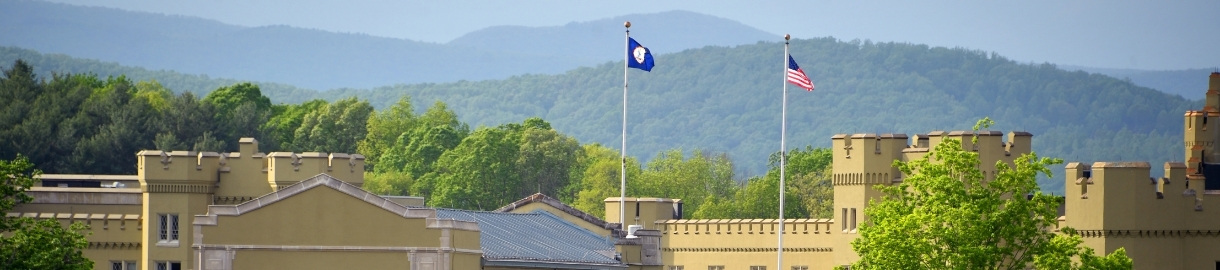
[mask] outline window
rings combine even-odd
[[[856,231],[857,227],[857,212],[855,208],[851,208],[851,224],[850,226],[853,233]]]
[[[809,267],[807,266],[792,266],[791,270],[809,270]]]
[[[683,270],[684,268],[683,266],[679,265],[677,266],[669,266],[668,269],[671,270]]]
[[[726,268],[722,265],[718,265],[714,266],[708,266],[708,270],[723,270]]]
[[[181,263],[179,262],[175,262],[159,261],[157,262],[156,263],[156,270],[181,270]]]
[[[159,214],[159,240],[162,242],[175,242],[179,240],[179,233],[178,214]]]
[[[842,212],[841,219],[839,222],[842,226],[842,230],[847,233],[848,227],[848,212],[847,208],[841,208]]]
[[[114,270],[139,270],[138,266],[135,261],[111,261],[111,265],[112,265],[111,269]]]
[[[751,265],[750,270],[766,270],[766,266],[752,266]]]

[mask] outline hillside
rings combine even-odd
[[[103,61],[113,61],[135,66],[242,80],[275,82],[316,89],[367,88],[402,83],[452,82],[462,80],[500,79],[519,74],[557,74],[571,69],[622,58],[616,54],[601,48],[622,46],[622,17],[550,28],[494,28],[478,31],[447,45],[349,33],[338,33],[284,26],[242,27],[203,19],[100,8],[18,0],[0,2],[0,46],[12,46]],[[674,51],[711,45],[733,45],[751,43],[777,37],[726,19],[686,12],[627,16],[640,21],[668,27],[653,27],[641,35],[659,37],[644,43],[660,52]],[[579,46],[588,46],[583,50],[570,50]],[[692,34],[664,34],[660,31]]]
[[[1181,112],[1201,107],[1201,101],[1188,100],[1106,76],[1081,72],[1067,72],[1053,65],[1020,64],[991,53],[896,43],[847,42],[826,38],[792,41],[792,53],[819,86],[815,92],[791,91],[789,98],[789,146],[829,146],[829,137],[838,133],[924,133],[934,130],[963,130],[985,115],[999,122],[995,130],[1022,130],[1034,133],[1036,153],[1076,161],[1148,160],[1154,164],[1181,160]],[[729,153],[742,177],[765,173],[766,155],[778,150],[781,72],[782,43],[760,43],[733,47],[710,47],[657,56],[658,66],[651,72],[631,70],[628,154],[646,160],[667,149],[697,149]],[[556,129],[585,143],[598,143],[617,148],[620,138],[622,90],[622,66],[620,62],[575,69],[559,75],[520,75],[503,80],[469,81],[440,84],[402,84],[365,90],[343,89],[320,92],[270,89],[264,92],[276,103],[298,103],[314,98],[336,99],[353,95],[368,100],[377,108],[385,108],[404,94],[411,96],[419,108],[436,100],[443,101],[471,126],[517,123],[530,116],[539,116],[552,123]],[[59,56],[46,56],[36,66],[60,67],[51,70],[115,74],[117,68],[123,73],[154,77],[182,77],[198,81],[218,80],[161,71],[151,71]],[[1047,191],[1063,192],[1059,178],[1041,183]],[[1207,73],[1200,73],[1191,80],[1205,81]]]
[[[934,130],[966,130],[979,118],[988,116],[1000,123],[996,130],[1024,130],[1035,134],[1035,152],[1074,161],[1123,160],[1147,160],[1156,163],[1181,159],[1181,113],[1202,104],[1103,75],[1064,71],[1051,64],[1020,64],[997,55],[976,51],[893,43],[845,42],[827,38],[793,41],[793,54],[819,87],[812,94],[794,90],[789,97],[789,145],[829,146],[829,137],[837,133],[924,133]],[[711,47],[658,56],[658,65],[650,74],[632,69],[629,111],[628,154],[647,158],[664,149],[677,148],[727,152],[747,175],[762,173],[767,154],[778,150],[781,67],[775,64],[782,54],[781,43],[761,43],[734,47]],[[330,91],[321,93],[329,98],[358,94],[382,108],[400,94],[410,95],[418,102],[442,100],[473,125],[515,122],[530,116],[541,116],[582,141],[616,146],[620,139],[622,62],[573,70],[561,75],[525,75],[494,81],[404,85],[357,91]],[[1046,190],[1061,192],[1061,180],[1043,182]],[[1192,80],[1205,81],[1207,73],[1199,73]]]

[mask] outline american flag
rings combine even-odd
[[[788,82],[805,89],[808,91],[814,91],[814,85],[807,75],[805,73],[798,65],[790,55],[788,58],[787,79]]]

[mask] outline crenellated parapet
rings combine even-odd
[[[917,134],[910,136],[903,134],[837,134],[832,137],[832,148],[834,163],[834,185],[862,185],[887,184],[901,180],[900,172],[892,165],[894,161],[907,161],[921,158],[947,138],[956,139],[962,144],[962,148],[979,153],[982,169],[991,177],[996,169],[994,165],[996,161],[1006,161],[1010,163],[1015,157],[1031,152],[1032,134],[1018,131],[1008,133],[1006,140],[1004,134],[998,131],[934,131],[927,134]]]
[[[269,155],[268,183],[275,189],[293,184],[302,179],[319,174],[326,174],[354,185],[361,186],[363,181],[364,156],[356,154],[309,152],[302,153],[280,152],[274,152]]]
[[[137,153],[138,163],[138,179],[140,183],[141,190],[146,193],[213,193],[218,179],[221,157],[219,153],[211,152],[176,151],[144,150]]]
[[[1185,163],[1171,162],[1163,164],[1164,177],[1150,177],[1151,165],[1146,162],[1097,162],[1090,164],[1072,162],[1065,165],[1065,215],[1062,219],[1062,226],[1069,226],[1081,231],[1163,231],[1215,229],[1213,225],[1220,222],[1220,217],[1204,213],[1209,209],[1220,209],[1220,191],[1209,191],[1199,184],[1189,181]]]
[[[138,153],[138,177],[143,191],[153,193],[186,193],[215,194],[214,202],[218,204],[234,204],[246,201],[319,174],[327,174],[351,184],[359,186],[363,183],[364,156],[356,154],[307,152],[306,153],[276,152],[265,154],[258,151],[258,141],[252,138],[241,138],[238,152],[225,153],[207,152],[144,150]]]
[[[654,223],[662,235],[672,235],[672,237],[679,237],[685,235],[768,235],[772,238],[779,230],[778,219],[677,219],[673,220],[659,220]],[[784,234],[803,235],[831,234],[834,221],[830,219],[784,219]]]

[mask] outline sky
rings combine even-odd
[[[833,37],[843,40],[871,40],[875,42],[901,42],[991,51],[1022,63],[1049,63],[1087,67],[1162,70],[1220,67],[1220,0],[1139,1],[1135,0],[1022,0],[1018,1],[964,0],[878,0],[872,1],[816,0],[794,1],[754,0],[581,1],[573,0],[454,0],[432,1],[406,0],[179,0],[50,0],[54,2],[206,18],[240,26],[284,25],[338,32],[356,33],[438,43],[445,43],[469,32],[498,25],[555,26],[633,14],[654,13],[672,10],[686,10],[734,20],[777,35],[776,42],[789,33],[795,38]],[[647,31],[647,25],[632,26],[632,32]]]

